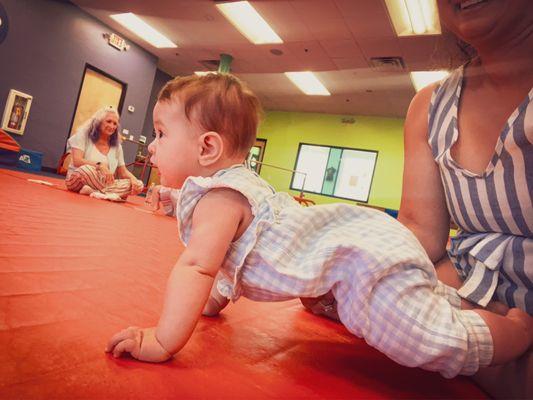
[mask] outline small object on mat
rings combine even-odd
[[[147,190],[145,198],[145,205],[150,206],[151,206],[152,202],[153,188],[154,190],[155,184],[153,181]]]
[[[134,209],[138,211],[145,212],[145,213],[154,214],[154,211],[147,209],[146,209],[139,207],[135,207]]]
[[[55,184],[47,181],[34,179],[27,179],[29,182],[41,184],[49,186],[55,186]]]
[[[90,197],[99,199],[104,200],[108,200],[116,202],[125,202],[125,200],[121,198],[118,194],[114,193],[103,193],[96,191],[89,195]]]

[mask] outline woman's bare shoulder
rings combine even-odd
[[[423,88],[414,96],[409,106],[406,117],[405,126],[405,135],[420,137],[419,136],[427,137],[429,109],[433,93],[438,86],[438,83],[434,83]]]

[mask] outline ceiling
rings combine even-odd
[[[171,75],[185,75],[201,70],[207,70],[204,60],[218,60],[222,52],[233,56],[231,71],[246,82],[259,96],[265,108],[271,110],[300,111],[338,114],[404,117],[415,91],[410,80],[409,71],[445,68],[449,65],[449,51],[438,51],[448,46],[442,36],[397,37],[395,33],[383,0],[259,0],[250,2],[283,40],[283,44],[267,45],[253,45],[215,8],[216,1],[198,0],[73,0],[71,1],[110,27],[118,34],[142,47],[159,58],[158,68]],[[178,49],[157,49],[133,34],[109,17],[109,14],[133,12],[177,44]],[[283,72],[312,70],[333,95],[329,96],[306,96],[290,82]],[[386,71],[372,68],[371,57],[393,57],[403,58],[404,68]],[[275,55],[270,50],[281,50],[282,55]]]

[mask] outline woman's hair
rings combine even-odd
[[[93,143],[96,143],[99,138],[100,134],[100,130],[99,129],[101,124],[105,119],[108,114],[115,114],[120,121],[120,116],[115,108],[111,107],[105,107],[100,109],[93,114],[93,116],[86,121],[78,128],[77,133],[82,133],[86,134],[90,138]],[[114,133],[110,136],[109,141],[110,146],[117,146],[119,143],[119,136],[118,134],[120,126],[118,124],[117,128]]]
[[[161,90],[158,96],[158,101],[172,101],[175,95],[181,102],[184,108],[184,113],[190,122],[192,117],[204,130],[218,132],[229,144],[229,154],[247,155],[254,143],[262,110],[261,105],[256,95],[237,78],[229,74],[217,73],[211,73],[204,76],[198,76],[194,75],[182,77],[177,77],[167,83]]]

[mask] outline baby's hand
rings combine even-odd
[[[160,185],[155,185],[153,188],[152,192],[152,196],[150,200],[151,205],[153,210],[156,211],[160,208],[160,191],[162,186]]]
[[[136,327],[130,327],[121,331],[113,336],[108,343],[105,351],[112,354],[116,359],[125,353],[129,353],[134,358],[142,361],[153,362],[162,362],[167,360],[172,357],[159,343],[155,336],[155,328],[149,328],[143,329]]]

